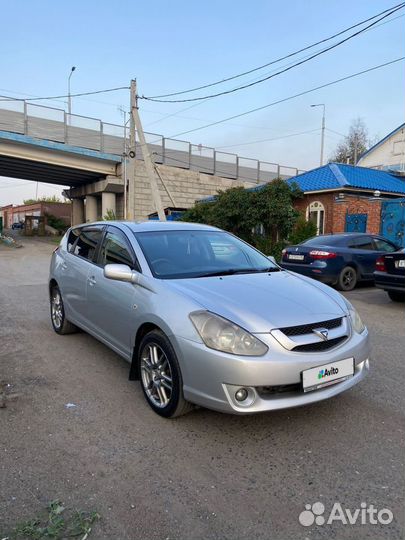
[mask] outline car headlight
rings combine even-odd
[[[359,314],[352,304],[345,299],[345,302],[347,306],[349,313],[353,329],[358,333],[360,334],[364,332],[365,328],[366,328]]]
[[[267,352],[268,347],[254,336],[242,328],[228,320],[208,311],[197,311],[190,314],[190,318],[203,341],[207,347],[220,351],[243,356],[262,356]]]

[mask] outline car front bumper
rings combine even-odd
[[[175,346],[182,372],[184,397],[192,403],[223,412],[238,414],[246,414],[302,406],[332,397],[352,387],[363,379],[369,371],[370,348],[368,331],[361,335],[354,334],[344,343],[328,351],[313,353],[307,353],[288,351],[278,344],[270,334],[256,334],[260,339],[270,347],[268,353],[262,357],[241,357],[209,349],[204,344],[181,338],[175,338]],[[302,371],[308,369],[348,358],[354,358],[355,370],[354,375],[350,378],[324,388],[304,393],[301,384]],[[247,388],[252,399],[248,400],[246,405],[242,405],[235,400],[235,391],[242,387]]]

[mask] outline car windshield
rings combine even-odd
[[[258,251],[231,234],[222,231],[200,230],[173,230],[169,231],[140,232],[135,234],[154,276],[162,279],[195,278],[236,274],[280,271],[279,267]]]

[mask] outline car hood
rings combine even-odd
[[[248,274],[175,280],[169,280],[165,282],[175,291],[192,299],[203,308],[227,318],[251,332],[258,333],[266,333],[275,328],[305,324],[322,321],[343,316],[348,311],[343,298],[338,292],[316,281],[284,271],[270,273]]]

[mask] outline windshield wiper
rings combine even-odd
[[[241,274],[258,273],[264,273],[280,271],[281,269],[277,267],[271,267],[263,269],[256,268],[234,269],[219,270],[210,272],[203,273],[193,276],[199,278],[202,277],[211,277],[231,275]]]

